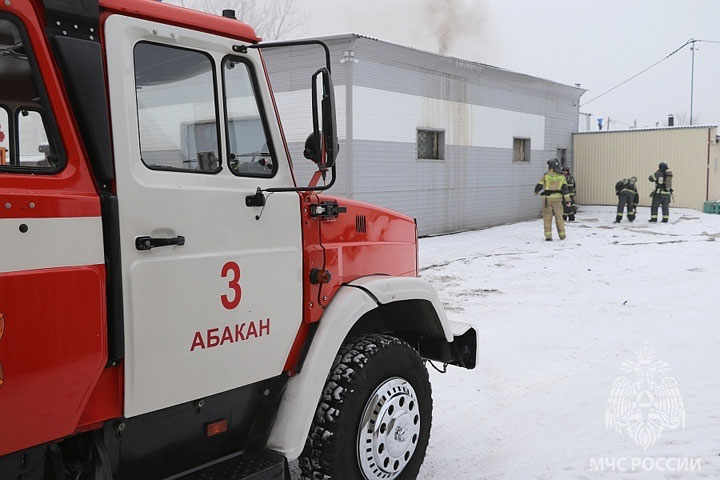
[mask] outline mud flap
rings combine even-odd
[[[425,359],[442,362],[451,365],[471,369],[475,368],[477,359],[477,333],[475,329],[471,327],[461,334],[454,334],[453,341],[449,343],[441,338],[421,339],[417,345],[420,355]]]

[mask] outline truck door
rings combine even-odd
[[[125,416],[133,416],[242,386],[280,374],[301,321],[302,284],[302,258],[299,197],[297,193],[273,193],[264,208],[246,206],[246,197],[255,193],[257,187],[294,186],[289,165],[278,130],[257,51],[240,56],[231,49],[237,41],[199,32],[113,14],[104,23],[117,188],[119,202],[125,325]]]

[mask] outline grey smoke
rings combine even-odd
[[[427,23],[435,34],[438,45],[438,53],[442,55],[450,54],[456,42],[464,37],[479,37],[478,33],[482,30],[486,19],[485,10],[480,0],[470,0],[469,4],[462,0],[424,0],[424,13]]]

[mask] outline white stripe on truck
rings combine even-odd
[[[103,236],[101,217],[48,218],[0,218],[0,273],[37,269],[104,264]]]

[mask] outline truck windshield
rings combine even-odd
[[[42,171],[53,171],[57,169],[59,161],[52,144],[49,140],[46,127],[47,123],[44,103],[35,82],[40,78],[28,58],[28,49],[18,28],[14,22],[0,17],[0,95],[0,170],[23,171],[33,172]]]

